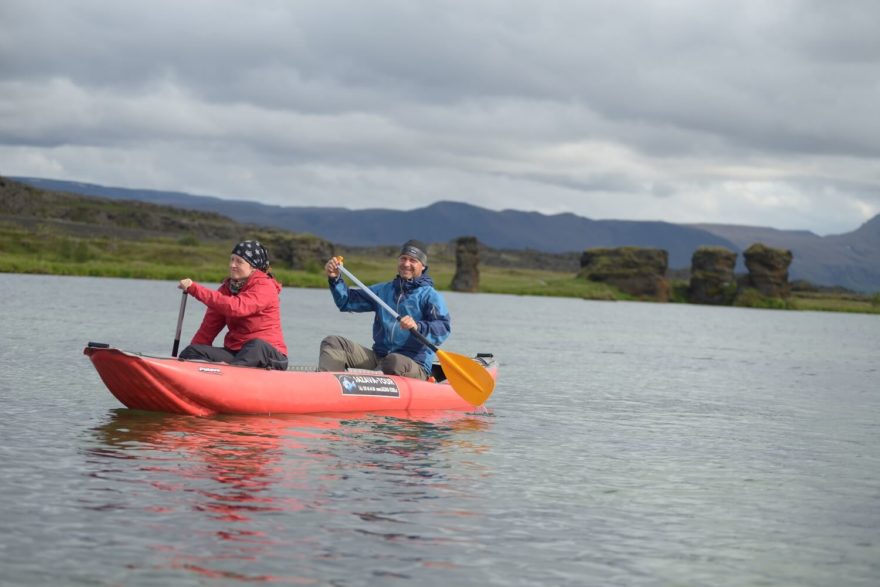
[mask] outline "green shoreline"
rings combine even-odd
[[[228,254],[220,242],[200,243],[190,238],[157,238],[135,241],[69,236],[52,232],[40,234],[18,227],[0,225],[0,272],[7,273],[168,280],[174,281],[186,277],[205,282],[219,282],[225,277]],[[561,297],[611,301],[639,301],[608,285],[579,279],[570,273],[532,269],[504,268],[480,265],[480,293]],[[752,296],[746,307],[775,309],[880,314],[880,293],[873,296],[834,292],[796,292],[786,300]],[[348,252],[342,249],[348,266],[361,280],[369,283],[387,280],[393,276],[394,261],[390,258],[366,255],[361,252]],[[272,268],[276,276],[285,287],[326,288],[326,279],[319,264],[315,263],[306,270]],[[455,271],[454,259],[434,257],[430,264],[430,270],[438,289],[448,291]],[[672,303],[685,303],[686,282],[672,280]]]
[[[220,282],[226,275],[230,243],[246,238],[257,238],[272,245],[279,261],[273,269],[280,282],[287,287],[324,288],[327,282],[323,272],[324,256],[344,254],[347,266],[365,283],[389,280],[395,272],[395,247],[353,248],[332,244],[314,236],[240,223],[219,214],[188,210],[155,204],[76,195],[34,188],[0,177],[0,272],[7,273],[175,280],[187,277],[204,282]],[[561,297],[615,301],[638,301],[611,286],[576,277],[576,260],[569,255],[554,255],[530,251],[490,251],[480,264],[479,293]],[[737,305],[758,308],[868,313],[880,314],[880,293],[869,295],[822,289],[796,288],[790,298],[765,298],[752,289],[737,296]],[[449,290],[456,269],[453,248],[436,245],[430,247],[430,271],[439,290]],[[671,303],[687,303],[687,283],[670,273]]]

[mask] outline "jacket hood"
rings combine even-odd
[[[408,294],[418,288],[428,286],[433,287],[434,283],[426,268],[422,275],[417,278],[406,280],[399,276],[396,276],[393,283],[395,291],[399,293],[401,292]]]

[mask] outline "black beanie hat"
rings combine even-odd
[[[427,266],[427,254],[426,252],[427,248],[425,244],[418,240],[410,239],[401,247],[400,255],[406,255],[418,259],[423,265]]]
[[[259,241],[251,240],[247,240],[239,243],[233,248],[232,253],[241,257],[247,261],[252,266],[265,272],[269,266],[269,256],[268,251]]]

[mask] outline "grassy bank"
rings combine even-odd
[[[190,237],[177,238],[163,237],[135,241],[102,237],[77,237],[51,230],[35,231],[8,225],[0,225],[0,272],[171,280],[187,277],[204,282],[218,282],[226,276],[229,243],[224,241],[201,242]],[[612,300],[629,298],[609,286],[577,280],[569,273],[524,269],[481,267],[481,292],[523,295],[538,295]],[[373,257],[344,251],[347,267],[362,280],[369,283],[390,279],[395,273],[395,260],[390,257]],[[315,263],[311,269],[304,271],[274,267],[273,271],[282,284],[289,287],[327,287],[321,264]],[[448,290],[455,271],[454,260],[437,258],[431,260],[430,271],[439,289]]]
[[[219,282],[225,277],[229,243],[225,241],[200,241],[191,237],[160,237],[132,240],[101,236],[72,235],[60,232],[53,228],[26,228],[7,223],[0,225],[0,272],[168,280],[189,277],[202,282]],[[480,269],[480,293],[568,297],[598,300],[628,300],[632,298],[609,286],[575,278],[571,273],[532,269],[502,268],[483,265]],[[865,313],[880,313],[880,294],[872,297],[853,294],[810,292],[796,292],[791,298],[784,300],[753,297],[741,305],[760,308]],[[387,256],[371,256],[362,252],[348,253],[344,251],[347,267],[363,281],[370,283],[390,279],[394,272],[394,260]],[[290,287],[320,288],[327,285],[320,263],[313,263],[309,270],[273,269],[282,285]],[[431,273],[439,289],[448,290],[455,271],[454,259],[438,256],[431,259]],[[675,283],[672,290],[682,292],[686,283]],[[682,296],[674,296],[674,301],[681,302]]]
[[[870,296],[864,296],[849,294],[825,293],[795,292],[790,300],[791,309],[809,311],[819,311],[880,314],[880,293]]]

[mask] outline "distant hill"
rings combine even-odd
[[[0,176],[0,220],[28,228],[37,229],[42,225],[51,225],[66,233],[87,236],[94,236],[135,240],[167,235],[185,235],[195,238],[209,240],[228,240],[231,235],[237,235],[250,228],[214,212],[189,210],[143,201],[127,201],[46,189],[13,180]]]
[[[181,193],[108,187],[91,184],[46,179],[13,177],[17,181],[45,189],[112,198],[144,201],[221,214],[240,222],[279,227],[296,232],[307,232],[336,243],[354,246],[372,246],[396,244],[416,235],[425,242],[446,242],[461,236],[476,236],[483,244],[496,249],[529,249],[555,253],[581,251],[586,248],[627,245],[665,248],[669,253],[671,267],[689,267],[692,252],[700,245],[734,246],[731,242],[701,229],[668,223],[606,220],[597,221],[570,214],[546,215],[538,213],[509,210],[498,212],[463,203],[439,202],[424,208],[406,211],[385,209],[350,210],[346,208],[314,207],[285,207]]]
[[[414,236],[428,242],[446,242],[463,235],[475,236],[485,245],[498,249],[529,249],[551,253],[576,252],[595,247],[637,246],[662,248],[669,252],[670,268],[684,268],[690,265],[691,255],[701,245],[721,246],[739,252],[756,242],[792,250],[794,258],[790,273],[792,279],[803,279],[819,285],[840,286],[859,291],[880,291],[880,215],[849,234],[822,237],[806,231],[786,231],[769,228],[712,224],[679,224],[643,221],[594,220],[570,214],[547,215],[513,210],[494,211],[459,202],[438,202],[426,207],[407,211],[384,209],[353,210],[335,207],[285,207],[174,192],[128,189],[57,180],[19,177],[14,179],[40,188],[102,197],[152,202],[186,209],[213,212],[242,222],[276,227],[295,232],[307,232],[338,244],[354,246],[374,246],[395,244]]]

